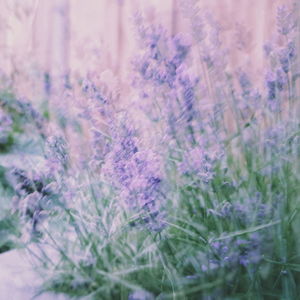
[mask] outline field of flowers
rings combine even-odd
[[[224,49],[220,37],[222,29],[210,14],[201,15],[195,7],[182,7],[182,12],[190,23],[189,31],[173,36],[159,24],[147,24],[141,13],[134,16],[134,28],[139,47],[133,55],[129,79],[132,91],[124,96],[116,85],[108,86],[93,78],[83,78],[66,86],[63,99],[69,101],[67,106],[53,107],[45,100],[39,108],[28,100],[17,97],[7,78],[1,79],[0,106],[0,254],[14,249],[26,249],[34,269],[44,280],[39,294],[49,291],[76,299],[119,299],[140,300],[163,299],[286,299],[300,299],[300,98],[299,24],[294,7],[278,6],[274,40],[264,45],[266,66],[264,82],[257,82],[246,69],[228,70],[226,66],[228,49]],[[124,105],[118,105],[119,97],[127,97]]]

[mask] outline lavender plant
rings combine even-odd
[[[299,118],[296,113],[299,109],[297,90],[293,87],[298,69],[297,44],[293,41],[297,31],[297,21],[287,7],[278,8],[277,21],[279,39],[283,38],[283,43],[266,47],[266,75],[261,89],[243,67],[230,73],[226,68],[226,49],[222,48],[222,29],[210,13],[201,14],[196,1],[181,1],[183,13],[190,18],[190,34],[169,35],[161,26],[148,26],[140,15],[135,16],[140,51],[133,61],[132,78],[132,90],[133,108],[116,110],[113,104],[114,99],[91,79],[81,82],[81,95],[84,99],[80,115],[86,122],[90,134],[83,165],[73,161],[69,143],[59,136],[48,137],[45,142],[45,171],[38,174],[18,169],[13,171],[15,192],[21,207],[23,221],[42,234],[26,246],[39,262],[39,269],[45,279],[43,290],[66,294],[81,299],[297,299],[300,264],[298,231],[299,225]],[[139,125],[133,114],[140,110],[148,117],[146,129]],[[43,221],[42,214],[48,214]],[[194,67],[198,62],[201,68]]]

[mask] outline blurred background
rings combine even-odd
[[[1,54],[0,59],[0,69],[2,76],[9,79],[18,94],[32,99],[39,95],[50,97],[66,87],[76,78],[83,78],[96,72],[100,74],[109,70],[109,74],[117,80],[118,86],[125,90],[129,87],[128,76],[136,46],[133,25],[133,18],[137,11],[141,11],[149,23],[162,24],[172,35],[185,30],[188,20],[182,12],[185,5],[194,0],[72,0],[0,0],[0,26],[1,30],[0,41]],[[261,76],[264,65],[263,44],[275,38],[276,28],[276,8],[282,4],[292,5],[292,1],[288,0],[202,0],[197,2],[200,12],[212,12],[222,31],[222,43],[225,48],[230,48],[228,63],[228,68],[247,68],[248,71]]]

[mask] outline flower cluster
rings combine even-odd
[[[211,245],[212,252],[209,261],[208,265],[203,266],[203,271],[213,270],[222,267],[233,267],[239,265],[246,267],[250,264],[258,264],[262,259],[263,252],[263,248],[264,248],[262,244],[263,238],[259,233],[253,233],[248,236],[250,237],[234,238],[230,238],[223,240],[212,242]]]
[[[90,163],[90,167],[94,168],[102,164],[107,153],[111,151],[111,142],[110,131],[114,126],[113,113],[111,105],[117,96],[112,94],[109,90],[105,90],[106,84],[101,82],[101,89],[100,87],[100,83],[96,84],[92,79],[84,79],[81,85],[82,95],[84,103],[80,105],[80,112],[78,116],[88,122],[91,138],[91,146],[93,157]],[[117,94],[116,90],[114,94]]]
[[[277,22],[278,32],[281,34],[286,36],[287,35],[292,32],[295,27],[296,27],[295,12],[295,11],[289,9],[286,5],[281,5],[283,6],[279,6],[277,10]]]
[[[199,180],[205,183],[209,183],[213,179],[214,175],[214,167],[216,162],[221,158],[222,154],[221,152],[212,152],[205,149],[203,145],[199,145],[184,153],[182,162],[179,165],[179,170],[182,174],[187,175],[191,175],[195,176],[194,178]]]
[[[187,36],[178,35],[171,39],[167,39],[161,27],[151,27],[145,32],[144,41],[145,53],[135,63],[135,68],[141,78],[143,83],[153,84],[156,86],[165,86],[168,88],[172,88],[175,86],[178,73],[180,73],[180,67],[188,56],[191,45]]]
[[[253,197],[247,198],[242,201],[235,201],[231,203],[226,201],[222,203],[216,205],[213,209],[209,209],[208,213],[228,221],[237,223],[242,227],[246,228],[249,226],[259,225],[265,222],[269,221],[273,219],[275,213],[276,203],[271,204],[269,203],[264,203],[261,194],[257,192]]]
[[[124,202],[126,206],[139,212],[142,211],[147,213],[143,219],[144,223],[149,223],[149,227],[156,230],[161,229],[162,223],[157,221],[160,219],[159,214],[159,210],[162,204],[161,186],[163,177],[159,157],[155,153],[150,150],[140,150],[138,143],[133,131],[124,126],[118,136],[114,141],[114,145],[112,151],[106,156],[107,164],[104,169],[104,173],[110,176],[116,186],[119,190],[120,199]]]
[[[210,257],[208,266],[205,266],[206,269],[213,269],[221,267],[231,267],[235,265],[241,265],[246,267],[250,264],[257,264],[261,261],[264,254],[268,250],[268,231],[266,230],[246,233],[242,236],[233,237],[225,236],[215,240],[211,244],[212,253]],[[264,202],[261,193],[258,192],[252,197],[247,198],[242,201],[224,202],[216,205],[213,209],[209,209],[208,213],[216,217],[228,222],[229,226],[232,224],[237,224],[241,228],[247,228],[261,225],[272,221],[277,217],[278,199],[267,203]]]
[[[55,173],[56,172],[62,172],[67,168],[69,161],[69,156],[67,150],[67,146],[63,136],[53,135],[48,137],[46,141],[45,148],[45,156],[47,163],[48,171],[50,175]]]
[[[12,129],[13,122],[9,115],[5,114],[1,109],[0,112],[0,146],[4,145],[4,146],[9,143],[10,136]]]
[[[24,224],[30,224],[30,234],[34,234],[39,233],[38,226],[45,218],[47,214],[53,207],[54,202],[53,201],[59,192],[57,184],[52,180],[48,178],[43,174],[32,171],[30,172],[17,168],[13,168],[10,173],[9,177],[12,185],[15,189],[16,195],[14,199],[14,208],[21,216]]]

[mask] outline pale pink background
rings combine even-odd
[[[59,90],[61,81],[60,76],[68,71],[72,77],[85,76],[90,72],[100,73],[109,69],[118,80],[121,86],[126,88],[131,57],[135,54],[135,41],[132,28],[132,15],[138,10],[142,10],[149,22],[162,23],[170,33],[174,33],[186,30],[187,22],[179,12],[179,0],[10,0],[0,0],[0,47],[1,51],[0,62],[0,70],[11,77],[17,84],[18,92],[31,98],[40,92],[42,85],[43,72],[49,72],[54,79],[54,83]],[[264,42],[273,37],[273,33],[276,28],[275,19],[277,6],[281,4],[291,4],[291,0],[200,0],[199,7],[211,10],[224,30],[223,36],[224,46],[229,48],[231,52],[229,59],[231,67],[247,67],[249,72],[257,73],[259,77],[264,67],[263,53],[262,48]],[[236,49],[234,38],[236,24],[242,24],[248,32],[249,42],[244,52]]]

